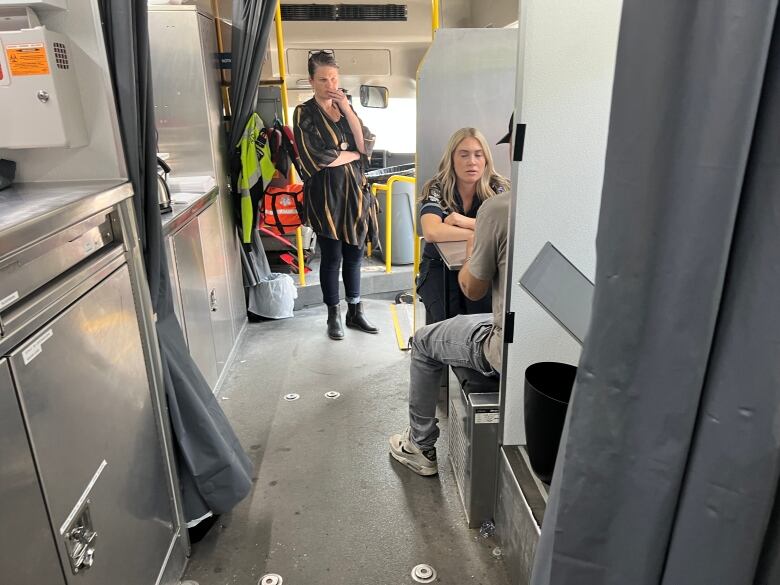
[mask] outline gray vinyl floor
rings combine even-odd
[[[285,585],[412,585],[411,568],[420,563],[430,563],[438,573],[437,583],[452,585],[479,584],[508,585],[502,560],[492,554],[497,542],[467,528],[447,455],[446,419],[442,420],[443,433],[438,446],[440,474],[432,478],[419,477],[389,458],[387,438],[406,427],[409,355],[397,349],[388,301],[365,301],[367,315],[383,330],[378,336],[347,329],[344,341],[332,341],[325,336],[325,310],[319,307],[298,311],[293,319],[249,324],[234,364],[220,392],[220,402],[255,465],[254,489],[247,499],[220,520],[203,541],[194,545],[186,577],[203,585],[255,585],[265,573],[279,573]],[[331,390],[342,394],[335,400],[323,396]],[[301,395],[297,401],[285,401],[288,392]]]

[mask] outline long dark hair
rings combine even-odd
[[[337,69],[339,68],[332,51],[320,50],[322,51],[310,52],[308,59],[308,68],[309,78],[313,80],[316,70],[315,68],[324,66],[333,67]]]

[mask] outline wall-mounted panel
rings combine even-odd
[[[420,68],[418,82],[417,115],[417,190],[421,189],[424,182],[433,176],[451,135],[457,129],[467,126],[478,128],[488,138],[498,173],[508,177],[510,170],[508,146],[493,146],[506,132],[509,119],[514,107],[517,51],[517,29],[440,29]]]
[[[541,361],[578,362],[581,347],[518,285],[518,280],[548,240],[581,271],[592,280],[595,269],[595,242],[601,196],[618,33],[622,2],[617,0],[594,3],[564,3],[528,0],[523,2],[520,26],[521,33],[517,104],[518,120],[527,124],[524,160],[515,166],[513,177],[515,204],[512,226],[513,242],[511,271],[508,277],[509,310],[515,313],[515,341],[507,347],[504,443],[510,445],[525,444],[523,389],[524,371],[530,364]]]

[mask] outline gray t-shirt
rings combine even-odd
[[[505,281],[508,231],[508,220],[510,208],[510,193],[503,193],[490,198],[483,203],[477,214],[474,241],[474,246],[468,268],[471,274],[480,280],[491,281],[492,289],[493,328],[483,343],[483,351],[487,360],[497,372],[501,372],[503,341],[504,298],[504,285]]]

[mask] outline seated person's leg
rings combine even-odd
[[[420,272],[417,282],[417,293],[425,307],[425,324],[431,324],[436,323],[447,318],[445,314],[444,291],[444,284],[443,280],[445,267],[441,261],[424,257],[420,266]]]
[[[493,371],[485,358],[481,346],[492,325],[492,315],[460,315],[453,318],[421,328],[413,337],[410,373],[409,413],[410,426],[404,433],[394,435],[390,438],[391,456],[420,475],[432,475],[437,473],[435,444],[439,435],[438,420],[435,415],[441,372],[445,365],[457,365],[471,368],[487,375]]]

